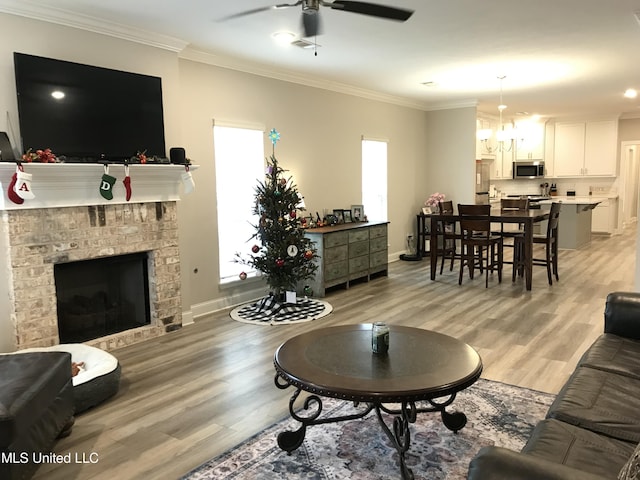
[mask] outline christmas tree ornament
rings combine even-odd
[[[303,293],[307,296],[311,296],[313,295],[313,291],[311,287],[309,285],[305,285],[303,291]]]
[[[23,200],[36,198],[31,189],[31,185],[32,175],[24,172],[22,166],[18,166],[16,173],[16,182],[14,188],[14,190],[18,197],[22,198]]]
[[[245,273],[244,271],[239,274],[239,278],[244,281],[245,279],[246,281],[247,276],[246,271]]]
[[[289,215],[291,219],[295,219],[297,215],[297,212],[294,210],[292,210]]]
[[[285,263],[283,259],[279,258],[277,258],[276,261],[276,266],[279,267],[283,267]]]
[[[252,250],[253,253],[256,254],[259,252],[260,248],[258,245],[253,245]]]
[[[285,178],[281,178],[280,180],[280,184],[283,186],[285,186],[287,184],[287,180]]]
[[[113,200],[113,187],[117,179],[109,174],[109,168],[108,164],[104,164],[104,173],[101,180],[99,191],[102,197],[108,200]]]
[[[305,259],[310,260],[313,256],[314,254],[312,250],[306,250],[304,254]]]
[[[12,176],[7,191],[8,198],[14,203],[19,204],[24,204],[24,199],[18,196],[15,191],[15,187],[17,180],[17,174],[22,167],[20,166],[16,166],[16,172]]]
[[[287,247],[287,253],[290,257],[294,257],[298,254],[298,250],[299,251],[297,246],[293,244],[292,244]]]
[[[125,178],[123,179],[123,183],[125,187],[125,195],[126,201],[130,201],[132,192],[131,187],[131,181],[129,173],[129,165],[125,164]]]

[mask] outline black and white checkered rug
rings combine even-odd
[[[303,298],[297,299],[296,304],[288,303],[280,303],[275,301],[271,295],[257,301],[234,308],[230,313],[231,318],[237,321],[254,324],[269,325],[287,324],[311,321],[328,315],[332,310],[332,306],[328,303],[317,299]]]

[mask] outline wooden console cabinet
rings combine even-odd
[[[312,288],[314,296],[323,297],[327,288],[343,284],[347,289],[351,281],[364,278],[368,281],[373,274],[386,274],[388,269],[387,222],[366,222],[364,223],[355,223],[310,229],[305,232],[305,236],[313,241],[319,257],[317,261],[318,267],[314,278],[308,280],[304,283]]]

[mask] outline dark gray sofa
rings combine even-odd
[[[640,293],[614,292],[607,296],[604,318],[604,332],[581,357],[575,370],[555,399],[546,416],[535,428],[521,452],[495,447],[483,447],[469,464],[468,480],[517,480],[521,479],[550,480],[640,479],[640,355]]]
[[[40,454],[51,454],[56,439],[70,434],[74,419],[74,401],[71,371],[71,354],[62,352],[39,352],[32,353],[0,355],[0,480],[25,480],[31,478],[42,462]]]

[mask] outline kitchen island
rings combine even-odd
[[[562,249],[576,249],[588,244],[591,240],[592,210],[602,201],[599,199],[594,199],[590,197],[554,197],[549,200],[540,201],[541,208],[548,211],[551,207],[551,203],[556,202],[562,203],[558,230],[558,247]],[[546,224],[541,233],[546,233]]]

